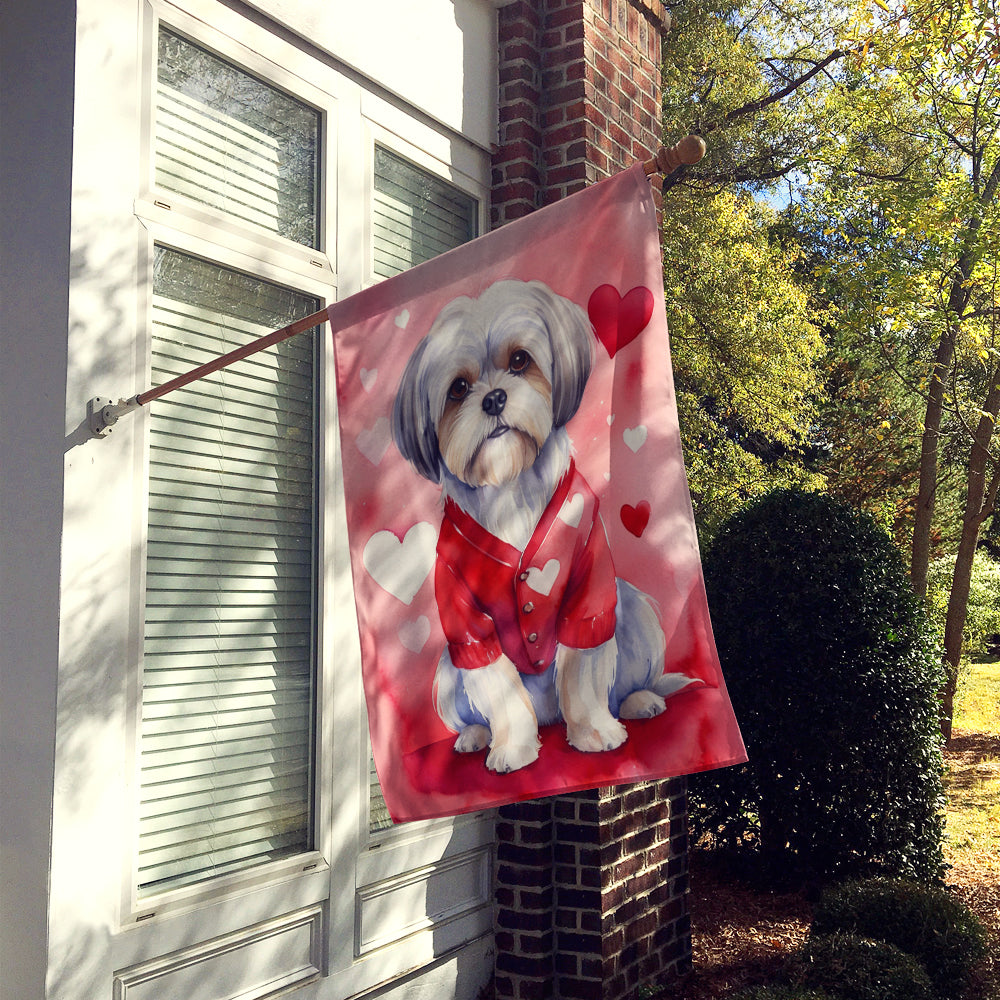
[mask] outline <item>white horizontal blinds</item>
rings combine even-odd
[[[315,429],[315,330],[286,341],[172,393],[150,406],[150,456],[145,628],[142,680],[141,795],[138,859],[140,894],[193,883],[311,848],[314,691]],[[315,298],[158,246],[154,266],[152,352],[152,384],[156,385],[319,308]]]
[[[374,271],[380,278],[389,277],[467,242],[478,235],[478,203],[473,197],[383,148],[376,145],[373,210]],[[370,832],[375,833],[392,825],[373,762],[369,763],[369,816]]]
[[[477,235],[477,202],[471,196],[381,147],[376,146],[373,214],[374,272],[380,278],[390,277],[464,243]]]
[[[310,247],[318,246],[317,182],[320,116],[317,111],[161,26],[160,30],[154,137],[155,183],[160,190],[174,192],[223,212],[236,219]]]

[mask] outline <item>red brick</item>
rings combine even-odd
[[[536,814],[501,808],[497,840],[511,844],[507,852],[498,851],[497,894],[498,915],[504,923],[515,923],[511,893],[525,898],[527,922],[535,932],[524,939],[546,968],[528,963],[515,974],[497,960],[497,996],[517,1000],[556,996],[621,1000],[641,982],[652,982],[665,968],[676,970],[690,964],[686,890],[686,787],[682,778],[547,799]],[[494,159],[493,219],[504,222],[563,197],[653,151],[658,137],[660,28],[666,13],[662,0],[516,0],[498,11],[501,64],[501,142]],[[547,884],[533,884],[533,873],[543,875],[530,846],[550,844]],[[510,824],[529,815],[556,822],[526,830]],[[543,955],[551,940],[543,915],[561,928],[551,954]],[[562,940],[577,944],[588,942],[594,953],[563,951]],[[652,939],[669,948],[668,958]]]

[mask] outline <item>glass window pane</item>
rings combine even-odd
[[[464,192],[382,148],[375,146],[375,191],[373,215],[374,271],[379,278],[390,277],[464,243],[477,235],[477,201]]]
[[[315,330],[295,337],[173,392],[150,405],[150,460],[140,777],[139,888],[143,896],[311,849],[315,673],[314,610],[316,493],[314,463],[316,412]],[[156,385],[318,309],[315,298],[158,246],[154,263],[152,383]]]
[[[309,247],[318,247],[320,112],[162,27],[159,36],[154,155],[156,185],[226,213],[235,218]]]
[[[375,274],[381,278],[390,277],[467,242],[478,235],[478,202],[466,193],[381,147],[376,146],[373,215],[373,249]],[[369,829],[373,834],[392,825],[373,762],[369,763]]]

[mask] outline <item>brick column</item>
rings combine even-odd
[[[660,143],[660,43],[670,19],[661,0],[515,0],[499,9],[499,136],[493,160],[493,226],[512,220],[652,155]]]
[[[686,780],[682,778],[601,789],[503,807],[497,821],[497,869],[495,893],[496,996],[505,1000],[623,1000],[644,984],[663,981],[687,971],[692,960],[688,903]],[[499,8],[499,136],[493,163],[492,222],[497,227],[653,155],[660,142],[660,49],[669,18],[660,0],[515,0]]]

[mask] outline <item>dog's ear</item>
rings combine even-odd
[[[434,420],[431,415],[425,376],[422,371],[422,361],[428,347],[428,339],[424,338],[417,347],[409,359],[400,381],[394,403],[392,418],[392,436],[401,454],[411,463],[418,473],[434,483],[441,483],[441,459]]]
[[[542,301],[544,308],[543,314],[549,333],[553,358],[553,426],[560,427],[568,423],[579,407],[592,366],[593,333],[589,318],[584,309],[570,300],[553,292],[544,283],[532,281],[531,286],[534,294]]]

